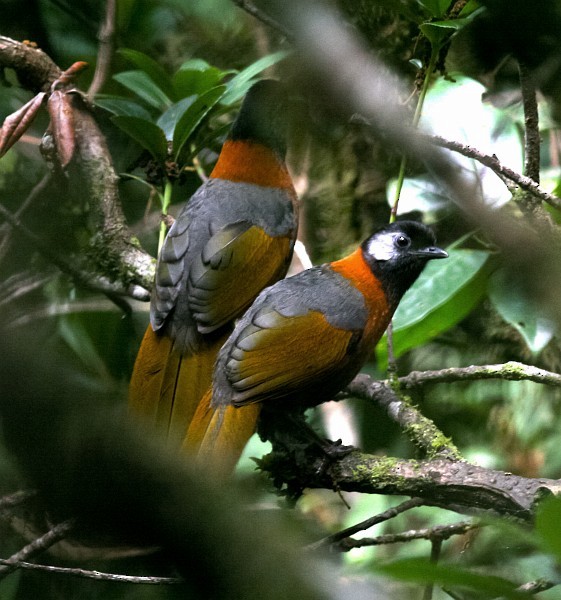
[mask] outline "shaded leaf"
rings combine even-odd
[[[96,95],[95,104],[100,107],[115,115],[122,116],[135,116],[149,121],[151,120],[151,116],[147,109],[133,100],[128,99],[123,97],[106,95]]]
[[[450,251],[447,259],[429,262],[423,273],[402,299],[393,319],[393,337],[394,351],[396,358],[411,348],[421,345],[459,322],[473,309],[485,294],[487,280],[492,268],[489,251],[459,249]],[[377,355],[382,363],[387,362],[387,347],[382,342],[377,349]]]
[[[489,282],[489,297],[495,308],[502,318],[521,334],[531,352],[537,353],[544,349],[554,336],[556,331],[555,323],[541,314],[535,303],[531,301],[508,275],[504,269],[499,269],[491,278]]]
[[[478,9],[465,17],[457,19],[441,21],[437,21],[421,24],[420,28],[423,33],[429,40],[432,46],[437,49],[441,47],[446,42],[455,34],[462,29],[474,19],[484,9]]]
[[[479,592],[478,598],[495,598],[499,596],[511,600],[518,600],[528,598],[527,594],[515,591],[518,584],[497,576],[480,574],[456,566],[431,563],[426,559],[412,558],[377,567],[377,571],[400,580],[421,583],[434,583],[448,587],[458,587]]]
[[[227,106],[234,103],[244,96],[253,84],[253,79],[258,75],[268,68],[281,61],[291,54],[291,51],[282,50],[266,56],[258,60],[254,63],[241,71],[227,83],[228,91],[222,99],[221,102]]]
[[[176,95],[181,98],[192,95],[200,95],[205,92],[218,85],[228,75],[237,73],[233,70],[222,71],[222,70],[210,65],[206,61],[199,59],[192,59],[183,63],[180,68],[175,74],[173,78],[173,84]]]
[[[226,86],[217,86],[197,98],[185,111],[177,123],[173,135],[173,149],[175,160],[178,157],[185,144],[189,139],[197,127],[213,108],[223,97],[226,91]]]
[[[123,56],[148,75],[157,86],[168,96],[172,99],[174,92],[174,88],[172,84],[171,78],[167,72],[153,59],[149,56],[136,50],[130,49],[119,49],[117,52]]]
[[[418,4],[424,8],[430,15],[431,17],[440,18],[444,16],[450,4],[449,0],[417,0]]]
[[[156,123],[164,132],[166,139],[173,140],[174,131],[177,123],[189,107],[193,104],[197,97],[193,95],[179,101],[173,105],[159,117]]]
[[[15,112],[6,117],[0,130],[0,158],[17,142],[30,126],[34,120],[44,100],[45,96],[45,92],[41,92]]]
[[[74,115],[69,94],[56,90],[50,94],[48,101],[48,110],[51,120],[51,125],[58,156],[60,163],[63,168],[67,166],[73,157],[75,148],[75,138]]]
[[[161,128],[152,122],[133,116],[114,116],[112,121],[135,140],[144,148],[157,160],[161,162],[165,162],[167,155],[167,142],[164,133]]]
[[[114,75],[113,78],[121,84],[126,87],[152,106],[159,110],[163,110],[170,106],[172,102],[165,92],[143,71],[136,70],[122,72]]]
[[[552,553],[556,556],[558,562],[561,563],[561,498],[555,497],[547,498],[540,502],[537,509],[536,522],[536,532],[540,539],[545,550]]]

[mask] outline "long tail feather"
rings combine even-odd
[[[212,391],[209,389],[201,401],[193,418],[183,445],[185,451],[196,456],[199,463],[223,474],[227,474],[233,471],[250,437],[255,431],[261,405],[254,404],[238,408],[231,406],[222,406],[215,409],[211,407]]]
[[[172,340],[168,336],[155,333],[149,325],[146,331],[135,363],[129,389],[129,410],[157,426],[173,445],[180,445],[203,396],[211,384],[213,367],[218,351],[228,336],[229,330],[211,340],[205,340],[197,352],[190,355],[184,355],[174,349]]]

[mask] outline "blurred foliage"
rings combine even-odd
[[[290,79],[299,62],[282,36],[245,14],[227,0],[118,0],[117,45],[109,77],[94,106],[121,178],[120,190],[124,211],[145,249],[156,254],[160,211],[176,211],[210,170],[241,97],[254,79],[270,73]],[[470,1],[451,19],[448,0],[339,0],[339,6],[349,23],[407,82],[411,115],[431,57],[438,59],[420,119],[422,127],[493,155],[515,170],[523,170],[523,119],[517,82],[516,56],[538,72],[543,186],[559,192],[561,140],[558,125],[561,52],[559,45],[560,3],[554,0],[543,1],[537,9],[524,2]],[[400,217],[420,218],[434,226],[440,245],[452,246],[450,260],[430,266],[406,296],[395,318],[395,342],[399,372],[517,360],[559,372],[561,359],[556,325],[528,300],[526,292],[505,278],[497,250],[467,223],[419,165],[408,164],[400,205]],[[76,288],[25,241],[0,224],[0,318],[8,337],[42,329],[41,341],[69,370],[120,405],[147,317],[148,306],[136,304],[128,315],[108,300]],[[339,258],[388,218],[401,156],[360,122],[332,123],[322,98],[306,98],[307,108],[297,119],[289,160],[302,192],[302,236],[315,263]],[[516,597],[515,586],[540,577],[554,579],[559,565],[559,506],[552,502],[539,511],[536,533],[494,522],[484,529],[445,543],[441,567],[427,563],[431,545],[426,541],[356,550],[344,555],[345,574],[379,581],[381,560],[393,563],[382,571],[394,579],[386,588],[390,598],[418,598],[421,583],[432,580],[461,592],[460,598]],[[487,381],[433,386],[415,394],[414,400],[455,442],[469,461],[530,476],[561,477],[560,392],[532,383]],[[83,59],[92,66],[78,81],[85,90],[92,79],[98,49],[97,35],[105,4],[97,1],[31,0],[23,11],[17,0],[4,0],[1,35],[35,41],[62,68]],[[0,582],[1,598],[175,598],[184,593],[173,588],[133,586],[66,579],[19,572]],[[26,225],[64,252],[78,247],[85,234],[85,207],[68,193],[63,179],[53,177],[24,215]],[[38,150],[47,117],[40,116],[26,137],[0,161],[0,196],[6,207],[16,212],[48,170]],[[298,505],[298,523],[321,536],[395,505],[396,498],[348,495],[352,510],[347,512],[337,495],[324,491],[308,491]],[[406,458],[415,451],[380,408],[352,402],[361,446],[368,451]],[[458,166],[480,186],[488,203],[496,208],[512,204],[509,191],[493,173],[470,160],[457,157]],[[457,521],[457,515],[424,507],[401,516],[365,534],[391,533]],[[267,450],[253,439],[237,471],[242,481],[260,485],[259,505],[278,511],[278,501],[257,475],[251,458]],[[126,559],[112,562],[80,562],[79,566],[132,573],[168,573],[163,562]],[[11,73],[5,72],[0,97],[1,119],[30,99]],[[1,492],[7,494],[25,484],[9,453],[0,453]],[[2,522],[2,558],[23,546],[23,539]],[[387,352],[382,344],[365,371],[383,378]],[[539,595],[545,599],[558,597],[553,589]],[[432,598],[448,598],[438,589]]]

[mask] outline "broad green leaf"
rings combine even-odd
[[[473,309],[485,294],[487,281],[491,268],[490,252],[485,251],[464,249],[450,250],[448,259],[430,261],[420,277],[404,296],[394,316],[393,323],[393,340],[395,357],[399,356],[409,349],[421,345],[459,322]],[[383,365],[387,359],[387,351],[386,344],[380,343],[377,348],[377,355]]]
[[[152,122],[133,116],[114,116],[112,121],[135,140],[144,148],[150,152],[155,159],[161,162],[165,162],[167,155],[167,142],[164,133],[161,128]]]
[[[96,96],[95,103],[98,106],[117,116],[135,116],[149,121],[151,120],[151,116],[147,109],[134,101],[126,98],[115,96]]]
[[[528,595],[524,593],[515,591],[519,584],[497,576],[482,574],[452,565],[430,563],[427,559],[411,558],[376,567],[377,571],[383,574],[400,580],[421,583],[435,583],[439,585],[454,588],[458,587],[478,592],[478,598],[484,599],[501,597],[510,600],[528,599]]]
[[[253,83],[253,79],[263,71],[283,60],[292,53],[289,51],[282,50],[266,56],[260,59],[240,72],[227,83],[228,91],[221,100],[221,104],[230,105],[234,103],[244,96]]]
[[[421,211],[426,214],[433,211],[437,211],[450,205],[449,195],[435,182],[434,178],[427,176],[418,176],[404,179],[400,194],[400,198],[398,206],[398,215],[409,213],[413,211]],[[397,178],[389,182],[386,195],[390,206],[394,203],[395,194],[397,183]]]
[[[171,100],[163,90],[142,70],[120,72],[112,77],[121,84],[126,87],[152,106],[160,110],[164,110],[172,104]]]
[[[200,95],[205,92],[218,85],[227,74],[232,72],[224,72],[219,69],[210,66],[207,70],[185,69],[180,70],[174,75],[173,80],[174,91],[177,97],[181,98],[193,95]]]
[[[558,563],[561,563],[561,498],[557,497],[547,498],[540,502],[537,509],[536,522],[536,531],[542,543],[543,548],[547,551],[552,553],[556,556]]]
[[[177,159],[185,144],[202,121],[219,101],[221,100],[226,92],[226,86],[217,86],[197,98],[185,111],[177,123],[174,131],[173,140],[173,150],[175,159]]]
[[[132,49],[121,49],[117,52],[123,56],[148,75],[159,88],[169,97],[173,97],[173,88],[170,76],[160,64],[150,57],[143,53]]]
[[[204,71],[212,67],[207,61],[199,58],[192,58],[182,63],[178,70],[193,70]]]
[[[534,353],[539,353],[550,342],[556,331],[554,322],[544,316],[537,307],[508,276],[506,270],[502,269],[494,273],[489,282],[489,297],[495,308],[502,318],[519,332],[523,337],[529,349]]]
[[[157,124],[164,132],[167,140],[173,140],[174,132],[177,123],[189,107],[194,103],[197,98],[194,94],[181,100],[173,105],[158,118]]]

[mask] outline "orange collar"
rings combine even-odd
[[[237,182],[242,182],[254,184],[266,187],[275,187],[283,189],[293,190],[291,178],[283,161],[269,148],[259,143],[239,140],[227,140],[224,144],[216,165],[209,176],[213,178],[219,178]]]

